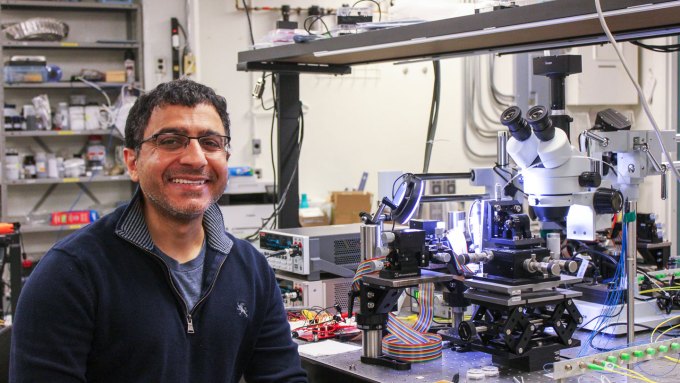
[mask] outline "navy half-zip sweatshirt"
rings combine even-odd
[[[226,233],[219,208],[213,204],[205,214],[203,223],[207,239],[203,293],[194,308],[187,308],[171,278],[168,267],[153,250],[153,244],[142,215],[141,195],[138,191],[130,203],[59,242],[43,258],[27,281],[21,294],[13,326],[10,372],[10,382],[238,382],[242,375],[249,382],[307,382],[306,375],[301,367],[296,345],[292,341],[279,289],[266,259],[249,244]]]

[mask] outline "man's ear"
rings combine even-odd
[[[123,152],[124,156],[124,160],[128,170],[130,177],[133,182],[139,182],[139,178],[137,170],[137,163],[136,165],[137,157],[137,151],[126,147]]]

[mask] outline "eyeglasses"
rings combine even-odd
[[[144,143],[149,142],[153,143],[157,148],[165,152],[174,153],[187,148],[191,139],[196,139],[204,153],[209,154],[214,154],[228,152],[231,136],[212,134],[194,137],[178,133],[156,133],[150,137],[139,142],[137,148],[141,147]]]

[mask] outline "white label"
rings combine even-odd
[[[583,278],[587,269],[589,262],[587,259],[583,259],[582,257],[582,261],[580,266],[577,272],[577,277],[579,278]]]

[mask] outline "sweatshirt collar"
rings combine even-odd
[[[150,235],[144,218],[142,205],[143,201],[141,189],[138,187],[136,192],[117,223],[116,230],[117,235],[137,246],[151,252],[154,248],[154,244]],[[228,254],[233,246],[233,242],[225,233],[224,220],[221,212],[217,204],[211,204],[204,214],[203,219],[203,225],[206,234],[208,246],[221,253]]]

